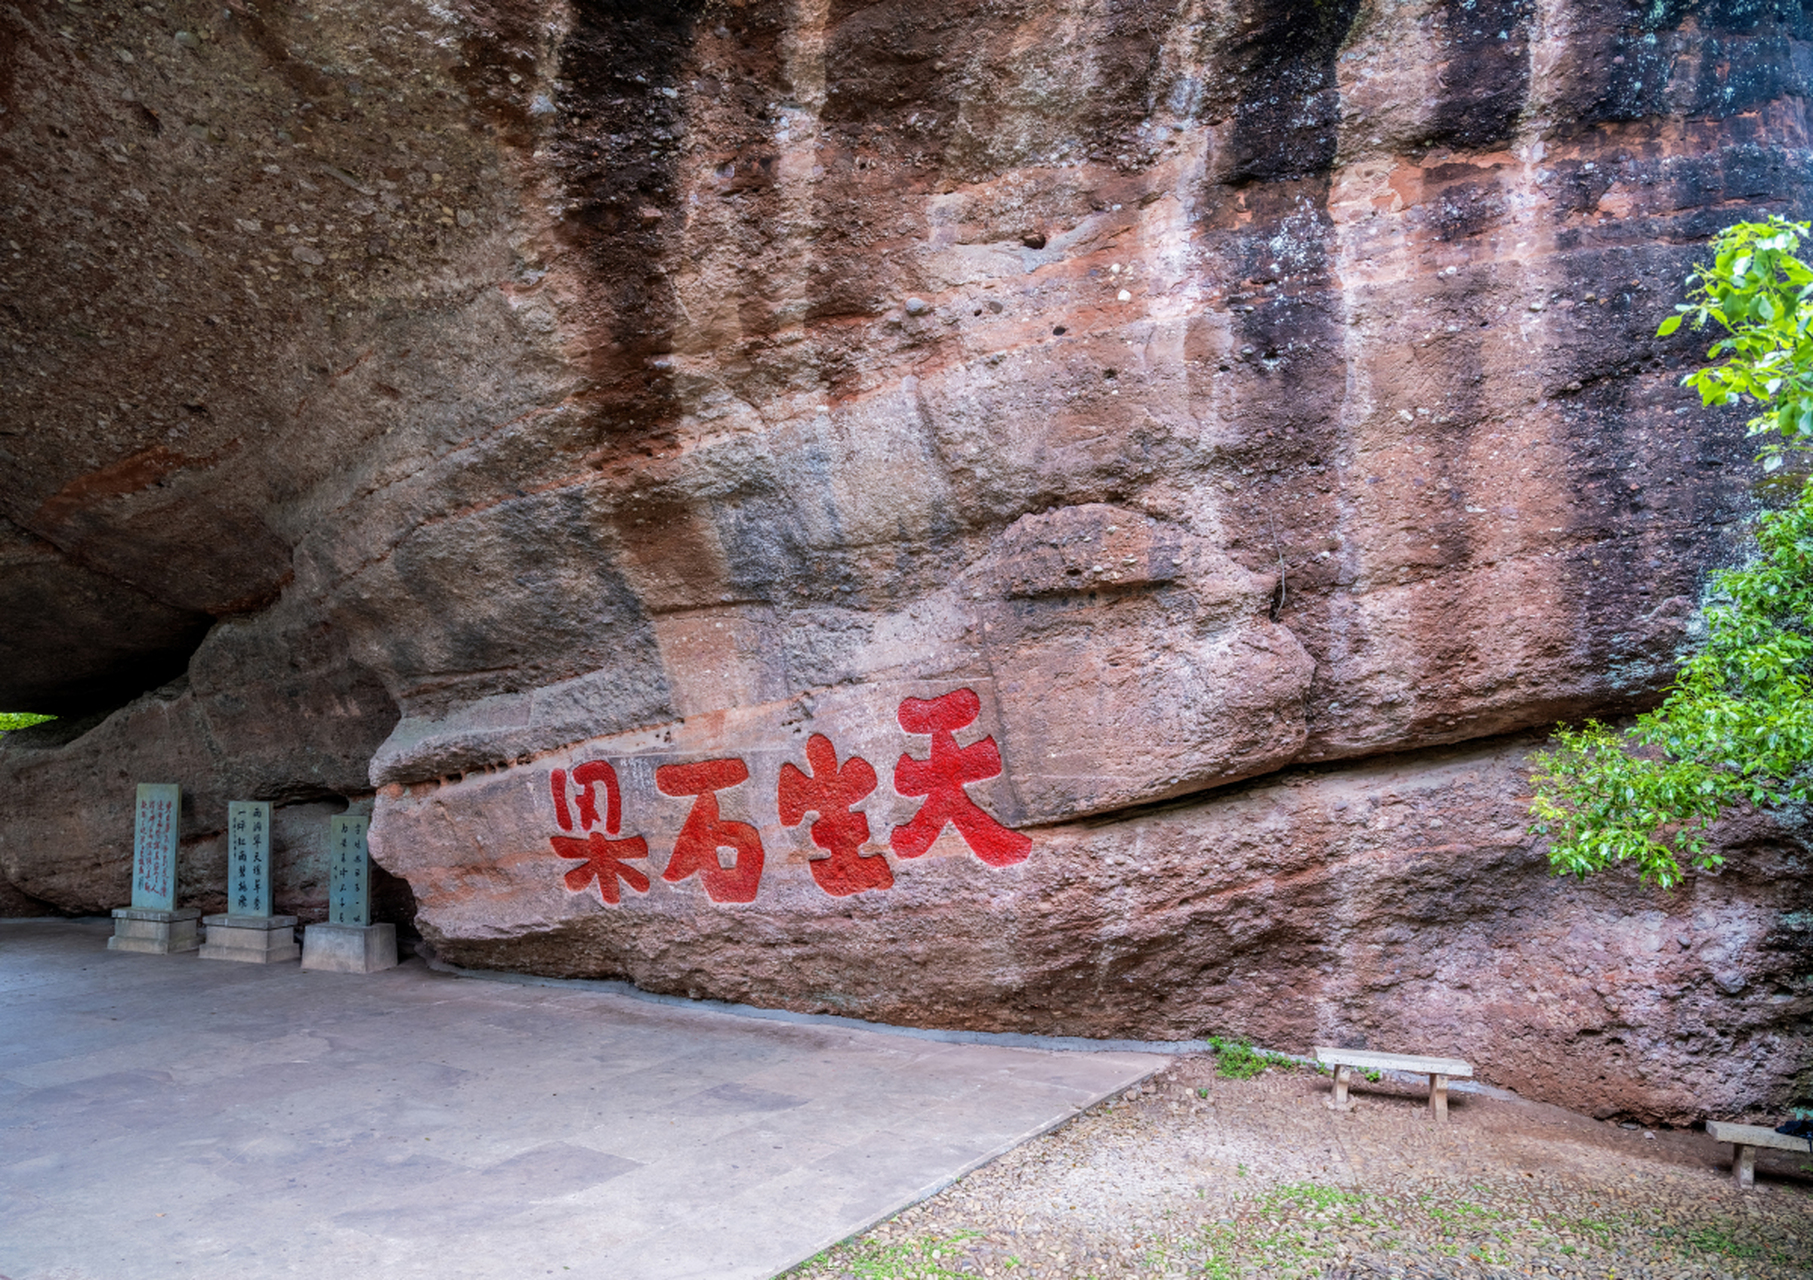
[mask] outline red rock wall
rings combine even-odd
[[[183,782],[189,896],[210,893],[226,798],[278,800],[284,897],[312,902],[310,835],[326,811],[375,796],[374,853],[414,889],[422,933],[460,962],[634,978],[650,987],[937,1024],[1163,1037],[1227,1030],[1297,1050],[1320,1038],[1468,1053],[1490,1079],[1593,1109],[1673,1116],[1784,1103],[1808,1046],[1808,879],[1799,837],[1755,822],[1730,828],[1734,870],[1671,895],[1553,882],[1522,828],[1520,734],[1560,717],[1637,708],[1664,683],[1708,568],[1736,556],[1756,477],[1734,420],[1700,412],[1677,384],[1695,342],[1652,338],[1704,238],[1735,218],[1806,207],[1809,24],[1792,4],[1409,3],[1398,5],[476,4],[378,9],[352,2],[310,8],[27,6],[3,21],[0,145],[14,200],[1,316],[16,372],[3,418],[0,702],[105,717],[7,741],[0,873],[22,892],[75,911],[123,894],[131,781]],[[965,689],[979,710],[943,751],[991,736],[1001,759],[951,763],[982,810],[1032,841],[1025,859],[992,866],[952,827],[921,857],[890,841],[921,803],[897,760],[934,752],[900,706]],[[621,775],[618,839],[646,841],[612,905],[560,850],[592,849],[569,775],[564,829],[552,779],[592,760]],[[742,761],[717,803],[740,859],[764,850],[753,902],[731,902],[749,863],[663,880],[695,802],[677,765]],[[877,777],[841,825],[786,824],[781,780],[816,732]]]
[[[1024,862],[988,866],[952,831],[920,859],[896,859],[889,889],[836,897],[813,878],[808,832],[774,828],[772,765],[752,752],[750,783],[724,793],[724,817],[760,827],[766,854],[759,898],[748,906],[714,902],[695,877],[677,886],[619,884],[620,908],[603,908],[594,885],[569,893],[540,849],[499,833],[556,828],[543,796],[511,770],[421,789],[380,808],[387,861],[413,884],[440,951],[455,962],[573,976],[622,975],[649,989],[926,1025],[1068,1034],[1189,1038],[1218,1028],[1298,1051],[1317,1043],[1438,1046],[1476,1062],[1493,1082],[1595,1112],[1687,1121],[1709,1108],[1760,1109],[1795,1089],[1803,1042],[1797,1024],[1811,924],[1803,852],[1765,821],[1733,823],[1727,835],[1733,869],[1664,894],[1609,876],[1581,885],[1551,878],[1525,833],[1525,738],[1304,771],[1109,820],[1034,828]],[[689,804],[662,800],[634,771],[647,756],[623,747],[623,830],[664,855]],[[883,803],[866,805],[871,821],[898,807],[883,778]],[[623,864],[653,872],[662,859]]]

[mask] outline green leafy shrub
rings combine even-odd
[[[1616,862],[1633,861],[1644,879],[1669,888],[1683,876],[1683,861],[1705,870],[1717,867],[1723,859],[1706,850],[1706,831],[1727,807],[1740,801],[1772,805],[1809,799],[1813,743],[1813,489],[1804,488],[1793,507],[1761,517],[1757,534],[1761,555],[1742,569],[1721,571],[1713,577],[1714,603],[1704,610],[1707,642],[1683,667],[1660,707],[1640,717],[1626,736],[1594,721],[1557,732],[1553,749],[1534,757],[1533,830],[1550,838],[1550,861],[1557,871],[1582,876]]]
[[[24,728],[53,719],[54,716],[30,713],[0,713],[0,733]]]
[[[1578,729],[1559,725],[1552,748],[1533,757],[1532,831],[1549,838],[1552,869],[1582,877],[1616,863],[1634,861],[1644,881],[1671,888],[1691,866],[1711,870],[1724,860],[1705,848],[1711,824],[1733,804],[1780,805],[1813,797],[1813,537],[1813,488],[1805,482],[1791,507],[1761,516],[1756,532],[1759,553],[1748,565],[1714,574],[1710,602],[1703,612],[1707,640],[1679,671],[1662,704],[1623,735],[1593,720]],[[1716,237],[1713,264],[1698,266],[1688,279],[1688,299],[1658,332],[1715,324],[1725,332],[1707,352],[1716,362],[1686,376],[1706,405],[1753,403],[1762,410],[1747,424],[1750,435],[1764,437],[1764,469],[1779,468],[1785,451],[1813,449],[1813,269],[1794,255],[1810,225],[1777,219],[1735,225]]]

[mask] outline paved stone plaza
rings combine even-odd
[[[418,960],[369,977],[106,951],[109,922],[0,923],[0,1274],[11,1280],[136,1280],[176,1276],[589,1277],[722,1280],[773,1275],[1164,1065],[1163,1057],[940,1042],[821,1023],[767,1021],[581,988],[472,981],[428,971]]]

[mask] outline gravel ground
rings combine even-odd
[[[1728,1148],[1695,1131],[1636,1131],[1506,1096],[1452,1093],[1450,1123],[1440,1127],[1427,1120],[1422,1090],[1390,1081],[1357,1085],[1357,1110],[1341,1115],[1322,1107],[1330,1082],[1307,1068],[1274,1067],[1252,1080],[1217,1079],[1214,1057],[1182,1058],[1146,1084],[1003,1156],[926,1201],[788,1273],[791,1280],[905,1280],[962,1276],[1107,1280],[1111,1277],[1413,1277],[1418,1279],[1533,1276],[1639,1280],[1685,1277],[1813,1277],[1813,1155],[1759,1151],[1757,1190],[1741,1195],[1731,1185]]]

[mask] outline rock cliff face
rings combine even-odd
[[[1738,555],[1755,479],[1734,422],[1698,411],[1677,383],[1695,339],[1651,337],[1703,239],[1737,217],[1806,208],[1813,22],[1797,3],[1476,0],[991,5],[885,2],[255,6],[171,2],[160,8],[27,3],[2,21],[0,147],[12,194],[3,272],[9,396],[0,420],[0,704],[70,717],[5,742],[0,872],[17,893],[73,911],[123,902],[133,781],[183,782],[186,898],[214,892],[227,798],[276,800],[281,903],[315,903],[326,814],[369,803],[377,860],[409,883],[424,938],[458,963],[632,978],[651,988],[938,1025],[1158,1038],[1230,1031],[1296,1050],[1322,1039],[1466,1053],[1491,1080],[1601,1112],[1682,1118],[1807,1098],[1813,881],[1799,836],[1752,818],[1727,829],[1734,869],[1671,894],[1553,883],[1521,817],[1526,733],[1560,717],[1637,708],[1665,682],[1708,567]]]

